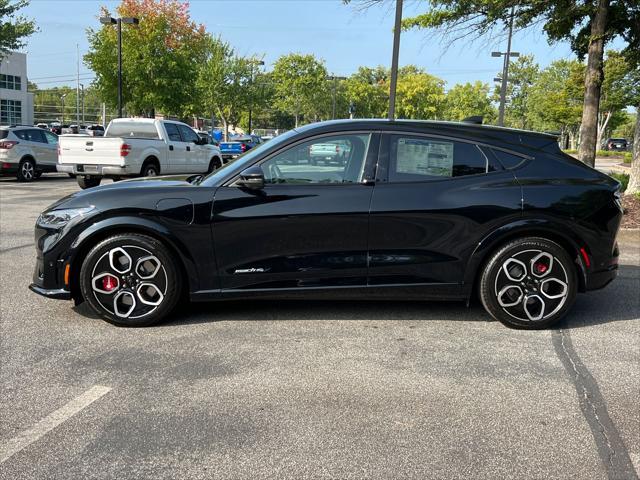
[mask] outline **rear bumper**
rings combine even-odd
[[[18,164],[16,164],[5,162],[1,162],[0,160],[0,175],[7,174],[14,174],[18,172]]]
[[[140,172],[134,172],[132,168],[128,166],[98,165],[70,164],[58,164],[56,168],[58,172],[70,173],[77,175],[106,176],[128,176],[136,174]]]
[[[606,270],[592,273],[587,277],[586,288],[587,291],[601,289],[605,287],[612,281],[617,277],[618,271],[618,265],[616,264],[611,266]]]

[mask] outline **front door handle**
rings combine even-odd
[[[169,150],[171,151],[175,150],[174,149],[173,145],[169,145]]]
[[[189,151],[190,151],[190,146],[186,146],[186,150]]]

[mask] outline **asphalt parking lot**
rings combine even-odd
[[[79,478],[417,478],[524,478],[637,479],[640,463],[640,232],[625,232],[621,237],[621,267],[618,279],[606,289],[579,296],[573,311],[557,330],[528,332],[511,330],[488,318],[481,307],[454,303],[312,302],[249,302],[199,305],[185,310],[161,326],[144,329],[117,328],[93,317],[85,307],[42,298],[27,290],[34,264],[33,225],[37,216],[48,204],[78,188],[73,179],[45,175],[40,181],[28,185],[0,178],[0,310],[1,316],[0,479]]]

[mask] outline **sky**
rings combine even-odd
[[[280,55],[293,52],[311,54],[324,60],[330,74],[347,77],[361,66],[391,65],[393,3],[389,2],[363,10],[355,4],[346,5],[340,0],[194,0],[189,3],[193,21],[204,24],[209,32],[226,40],[242,55],[264,57],[267,70]],[[81,57],[87,50],[86,28],[99,28],[98,13],[102,4],[113,10],[119,2],[84,0],[31,0],[31,4],[22,10],[24,15],[35,19],[40,31],[32,36],[23,50],[28,53],[28,77],[42,88],[64,85],[74,85],[77,68],[77,50]],[[455,84],[478,80],[491,83],[502,67],[502,59],[491,57],[490,52],[507,48],[504,39],[486,39],[470,44],[465,40],[446,47],[436,38],[429,37],[424,31],[402,32],[400,51],[400,65],[414,64],[445,80],[449,89]],[[544,35],[538,27],[514,35],[512,50],[525,54],[533,54],[537,62],[544,67],[556,59],[573,57],[567,44],[548,45]],[[405,0],[404,18],[423,12],[426,4],[425,0]],[[87,67],[80,64],[81,83],[89,84],[94,76]]]

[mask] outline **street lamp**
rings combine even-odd
[[[117,25],[117,44],[118,66],[118,118],[122,118],[122,23],[135,25],[139,25],[139,19],[134,17],[129,17],[115,18],[108,16],[99,18],[101,23],[107,25]]]
[[[509,63],[511,57],[519,57],[519,52],[511,52],[511,44],[513,31],[514,13],[514,9],[512,6],[509,25],[507,49],[507,52],[491,52],[491,57],[504,57],[502,77],[499,79],[495,77],[494,81],[501,81],[500,100],[498,122],[498,126],[504,126],[504,119],[506,98],[506,94],[508,78]]]
[[[66,93],[60,96],[62,106],[61,117],[61,129],[64,122],[64,100],[67,95]]]
[[[334,76],[329,76],[329,80],[333,80],[332,104],[332,119],[336,119],[336,99],[337,81],[347,80],[346,79],[346,77],[332,75]]]
[[[261,66],[265,65],[265,62],[261,60],[257,61],[252,61],[251,66],[251,85],[250,94],[251,96],[250,101],[250,105],[248,123],[248,131],[250,135],[252,131],[252,119],[253,97],[253,91],[252,89],[254,81],[254,65]]]

